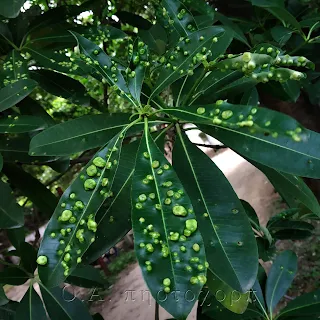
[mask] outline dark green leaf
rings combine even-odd
[[[274,238],[282,240],[287,239],[295,240],[304,239],[311,236],[314,229],[314,227],[312,224],[302,221],[281,220],[277,220],[279,221],[273,223],[269,228],[269,230]]]
[[[257,278],[252,288],[252,300],[259,309],[264,313],[266,313],[266,306],[263,293],[259,282]]]
[[[122,114],[115,114],[111,115],[107,114],[101,114],[97,115],[89,115],[52,126],[34,137],[31,141],[30,146],[30,154],[35,155],[58,155],[62,156],[67,155],[81,151],[90,149],[101,146],[118,132],[130,123],[129,119],[130,115]]]
[[[0,315],[1,319],[6,320],[14,320],[15,318],[16,309],[19,307],[19,303],[14,301],[8,301],[10,302],[2,306],[0,306]]]
[[[195,91],[190,104],[192,104],[199,99],[202,102],[208,101],[208,102],[212,101],[212,95],[215,95],[217,92],[226,87],[230,87],[229,84],[236,83],[236,80],[242,79],[244,73],[237,71],[223,72],[219,70],[215,70],[206,75],[203,79],[199,84]],[[247,88],[247,84],[245,87]]]
[[[28,71],[27,60],[24,59],[17,50],[12,50],[7,56],[5,61],[4,62],[2,67],[2,71],[0,75],[0,79],[2,78],[3,85],[6,86],[12,84],[13,84],[19,80],[28,79],[29,77]]]
[[[20,133],[27,132],[44,129],[46,125],[41,118],[33,116],[7,116],[9,117],[0,119],[0,133]]]
[[[20,244],[19,248],[20,258],[21,256],[20,264],[24,269],[30,273],[34,273],[35,270],[37,266],[36,260],[37,256],[37,252],[35,248],[33,246],[26,242],[24,242]]]
[[[254,105],[258,105],[259,99],[259,95],[257,90],[255,86],[254,88],[248,90],[244,92],[243,96],[242,96],[240,104],[243,105],[249,105],[253,106]]]
[[[232,29],[234,33],[234,37],[245,44],[249,47],[251,47],[250,46],[243,32],[238,25],[234,23],[227,17],[218,12],[215,12],[215,16],[217,20],[218,20],[224,25]]]
[[[43,89],[53,95],[65,98],[76,104],[84,106],[89,106],[90,98],[86,91],[85,87],[79,82],[69,77],[59,73],[53,71],[47,70],[39,70],[30,72],[32,79],[36,80]]]
[[[7,235],[12,245],[19,251],[20,245],[22,243],[25,241],[25,233],[24,226],[19,228],[9,229],[7,231]]]
[[[167,36],[164,28],[162,28],[160,24],[154,24],[150,29],[146,30],[140,30],[139,33],[140,38],[146,43],[149,48],[149,49],[153,51],[159,55],[161,55],[165,52],[167,41]]]
[[[2,0],[1,3],[0,11],[0,15],[1,15],[7,18],[13,18],[17,17],[20,12],[20,10],[23,5],[25,1],[26,0]]]
[[[47,318],[45,310],[41,299],[38,295],[36,291],[34,289],[32,285],[31,285],[28,290],[25,294],[21,301],[19,306],[17,309],[15,319],[18,320],[33,320],[37,319],[42,320],[46,320]]]
[[[315,196],[309,188],[304,182],[301,178],[288,174],[284,173],[263,165],[252,161],[252,164],[256,166],[259,170],[263,172],[281,196],[291,208],[297,208],[300,203],[307,208],[312,212],[320,216],[320,207],[318,201]]]
[[[2,154],[5,162],[11,162],[32,163],[39,162],[44,163],[53,161],[57,159],[57,157],[50,157],[42,156],[38,157],[34,156],[29,156],[28,153],[29,152],[30,136],[26,134],[21,134],[15,136],[8,139],[4,136],[0,136],[0,151]]]
[[[253,225],[251,226],[257,230],[259,230],[260,223],[257,215],[255,211],[251,205],[247,202],[243,200],[241,200],[241,203],[249,219],[251,224]]]
[[[248,307],[250,291],[246,291],[245,293],[241,293],[235,290],[223,281],[215,273],[209,272],[207,273],[208,280],[207,285],[209,289],[214,295],[217,300],[226,308],[231,311],[237,314],[243,314]]]
[[[277,18],[287,25],[288,25],[298,30],[299,31],[301,31],[301,27],[299,23],[293,15],[291,15],[291,13],[284,8],[278,7],[269,7],[265,9],[268,11]]]
[[[202,62],[201,57],[211,49],[210,59],[214,59],[225,52],[232,39],[232,31],[228,29],[224,29],[220,27],[208,27],[206,28],[192,33],[185,39],[178,42],[177,45],[180,51],[176,52],[175,48],[171,50],[163,56],[166,66],[162,68],[153,89],[151,96],[155,96],[164,90],[169,85],[187,74],[192,74],[194,69]],[[184,53],[188,53],[185,57]]]
[[[281,46],[285,45],[288,40],[290,39],[293,32],[292,30],[282,26],[276,26],[271,29],[271,34],[274,40]]]
[[[276,254],[276,249],[273,243],[270,246],[270,242],[267,239],[258,237],[256,239],[258,247],[259,254],[259,258],[263,260],[264,261],[270,261],[273,259],[275,252]]]
[[[40,283],[40,287],[45,306],[48,313],[50,319],[72,320],[76,319],[87,320],[93,320],[86,306],[77,298],[66,290],[58,287],[50,289],[46,287]]]
[[[0,272],[0,283],[4,284],[15,285],[21,285],[25,283],[29,278],[29,277],[25,272],[20,269],[19,269],[16,267],[8,267],[3,270],[5,271]]]
[[[36,82],[32,80],[26,79],[24,80],[20,80],[1,89],[0,90],[0,112],[12,107],[13,106],[19,102],[32,92],[37,85],[37,82]]]
[[[52,287],[60,284],[77,266],[81,261],[81,257],[95,239],[95,234],[97,227],[95,220],[95,214],[107,197],[113,197],[113,185],[114,177],[117,171],[119,158],[123,137],[123,131],[114,137],[106,146],[96,153],[93,158],[64,193],[60,199],[59,203],[45,231],[39,251],[38,256],[43,258],[45,262],[38,267],[39,275],[42,282],[47,286]]]
[[[3,166],[3,158],[0,152],[0,172],[2,170]]]
[[[8,303],[9,301],[3,289],[3,287],[0,287],[0,307]],[[1,308],[0,310],[0,316],[1,314]]]
[[[289,288],[295,276],[297,269],[297,257],[294,252],[288,250],[281,253],[274,262],[268,275],[266,289],[266,301],[269,312],[269,314],[273,314],[275,308],[280,300]]]
[[[20,206],[16,202],[16,198],[12,195],[12,191],[8,184],[0,180],[0,192],[1,196],[0,205],[0,228],[6,229],[17,228],[24,224],[24,217],[23,212]]]
[[[94,314],[92,318],[94,319],[92,320],[104,320],[104,319],[101,314],[97,313],[95,314]]]
[[[226,178],[210,158],[206,156],[203,152],[190,142],[186,135],[182,135],[179,129],[174,149],[173,156],[173,164],[178,176],[185,187],[189,195],[199,223],[199,229],[204,240],[209,268],[231,287],[239,291],[244,292],[250,290],[256,278],[258,267],[258,255],[255,238],[243,207],[240,201]],[[203,168],[209,169],[204,173]]]
[[[123,23],[127,23],[140,29],[149,30],[152,25],[152,23],[147,20],[143,18],[139,15],[130,12],[124,11],[119,11],[118,13],[117,11],[117,16],[120,20]]]
[[[78,266],[70,275],[65,281],[71,284],[78,286],[87,288],[100,287],[104,287],[106,284],[106,279],[102,277],[101,271],[100,271],[92,266],[88,265],[84,266]]]
[[[320,176],[320,155],[318,151],[314,146],[320,138],[319,134],[304,128],[295,120],[286,115],[265,108],[246,106],[233,105],[219,100],[218,103],[199,107],[195,106],[191,106],[185,109],[165,109],[166,112],[187,121],[206,124],[210,125],[199,127],[205,132],[213,136],[220,141],[244,156],[263,164],[281,171],[301,176],[319,178]]]
[[[109,84],[118,87],[122,95],[126,97],[134,106],[136,102],[133,100],[126,82],[117,63],[108,56],[99,46],[75,32],[71,32],[76,39],[81,53],[80,57],[86,61],[90,65],[107,80]],[[142,54],[137,62],[144,65],[144,61],[139,60],[145,54]]]
[[[191,203],[181,183],[172,168],[156,145],[148,131],[148,126],[146,122],[144,135],[139,146],[133,180],[132,189],[132,220],[135,243],[135,251],[145,280],[152,295],[162,307],[176,318],[185,319],[190,312],[206,279],[206,265],[203,241],[198,230]],[[174,292],[184,296],[187,292],[192,292],[192,299],[178,298],[168,292]],[[196,268],[196,261],[200,264]]]
[[[131,202],[129,201],[131,194],[131,186],[137,150],[139,145],[139,140],[128,145],[124,145],[120,157],[118,172],[115,178],[113,186],[114,192],[114,198],[106,200],[97,213],[96,220],[98,226],[96,234],[96,240],[89,248],[86,252],[83,258],[85,263],[91,263],[107,252],[124,237],[131,228]]]
[[[0,34],[3,38],[12,42],[13,41],[12,36],[12,34],[8,26],[9,25],[1,21],[0,22]]]
[[[297,317],[299,316],[304,318],[302,319],[309,319],[313,316],[320,316],[320,290],[304,294],[296,298],[292,301],[288,303],[286,307],[280,312],[279,319],[291,319],[291,317]]]

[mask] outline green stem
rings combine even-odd
[[[20,48],[19,48],[12,42],[7,38],[6,37],[2,35],[5,39],[15,50],[20,51]]]
[[[188,78],[188,74],[185,78],[183,83],[181,87],[177,98],[176,105],[177,109],[179,106],[180,98],[186,82]]]

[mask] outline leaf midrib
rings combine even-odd
[[[277,289],[278,284],[280,280],[280,278],[281,278],[284,271],[284,269],[282,269],[279,274],[276,282],[273,288],[272,293],[270,298],[269,313],[271,316],[272,314],[273,308],[272,310],[273,305],[273,301],[275,293]]]
[[[203,193],[198,181],[190,158],[188,153],[180,131],[181,130],[178,131],[179,137],[181,142],[191,169],[192,173],[198,189],[204,205],[206,209],[206,212],[208,212],[210,221],[215,234],[223,251],[238,281],[239,286],[242,287],[241,283],[239,282],[237,274],[226,252],[218,233],[214,227],[213,221],[211,215],[211,213],[207,206]],[[214,272],[210,266],[209,267],[210,270],[213,274]]]
[[[147,149],[150,156],[149,159],[150,165],[152,172],[153,177],[155,184],[157,194],[159,203],[161,207],[161,216],[164,228],[165,235],[165,239],[168,246],[168,248],[171,248],[170,243],[169,245],[168,237],[165,220],[164,217],[163,207],[157,182],[156,178],[157,178],[155,174],[154,169],[152,166],[153,159],[152,154],[149,143],[149,137],[148,126],[146,122],[145,131],[145,137]],[[174,270],[172,258],[172,251],[169,249],[169,255],[170,259],[171,271],[173,275],[174,288],[177,288],[176,281],[176,276]]]
[[[245,136],[252,139],[255,139],[274,146],[278,148],[280,148],[288,150],[291,152],[295,152],[304,156],[316,159],[318,162],[320,159],[312,155],[306,154],[300,151],[298,151],[294,149],[290,149],[286,147],[281,145],[275,144],[267,140],[264,140],[255,136],[250,135],[243,132],[237,131],[229,128],[216,125],[210,123],[206,123],[200,122],[200,124],[207,125],[211,127],[216,127],[220,129],[232,132],[241,135]],[[212,120],[206,117],[193,113],[180,109],[179,110],[173,109],[163,109],[162,111],[166,112],[167,110],[170,111],[186,113],[192,116],[194,116],[205,119],[207,121]]]

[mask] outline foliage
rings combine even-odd
[[[314,228],[309,219],[319,219],[320,209],[318,201],[301,177],[320,178],[319,134],[304,127],[296,120],[259,103],[264,92],[271,93],[279,99],[296,101],[302,90],[314,104],[319,104],[319,75],[317,71],[320,16],[315,2],[253,0],[236,2],[240,9],[228,14],[220,0],[214,2],[218,10],[204,1],[176,0],[134,4],[92,0],[86,1],[48,2],[36,1],[5,1],[0,12],[0,51],[1,59],[0,86],[0,162],[1,174],[0,227],[8,230],[8,237],[21,261],[18,265],[2,260],[5,267],[0,276],[1,284],[20,285],[31,279],[30,287],[20,303],[10,302],[2,292],[0,315],[13,314],[16,319],[35,318],[93,319],[86,305],[60,288],[64,282],[87,287],[103,287],[107,281],[90,264],[115,245],[132,228],[134,233],[135,251],[145,282],[156,301],[176,319],[186,319],[198,299],[198,319],[305,319],[319,316],[320,295],[318,291],[299,296],[276,315],[277,305],[290,286],[297,269],[297,257],[292,251],[285,251],[276,258],[267,279],[259,264],[259,258],[267,262],[273,257],[275,242],[282,239],[304,239],[312,235]],[[194,123],[202,132],[214,137],[245,158],[265,174],[288,205],[288,209],[277,214],[263,227],[250,204],[238,198],[227,179],[211,160],[187,138],[185,123]],[[24,206],[30,209],[28,214],[49,218],[40,246],[26,243],[24,237]],[[39,175],[54,171],[55,176],[44,184]],[[42,299],[32,287],[39,283]],[[245,14],[251,14],[253,19],[245,19]]]

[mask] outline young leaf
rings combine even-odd
[[[301,317],[304,319],[309,319],[313,316],[320,316],[320,289],[316,290],[316,291],[304,294],[296,298],[292,301],[288,303],[286,307],[281,311],[278,318],[281,319],[289,319],[292,317]]]
[[[137,150],[139,145],[139,140],[122,147],[117,175],[115,177],[113,186],[114,194],[114,198],[106,200],[97,213],[96,218],[97,225],[96,240],[89,248],[84,255],[83,260],[86,263],[91,263],[99,258],[123,238],[131,228],[131,202],[129,201],[131,194],[131,187]]]
[[[213,293],[215,297],[224,307],[233,312],[237,314],[243,314],[248,307],[250,291],[246,291],[245,293],[241,293],[235,290],[219,278],[218,275],[208,270],[207,279],[208,277],[207,285],[211,293]]]
[[[24,79],[22,80],[16,81],[15,83],[8,85],[0,90],[0,112],[12,107],[23,99],[31,93],[37,85],[37,82],[34,81],[29,79]]]
[[[101,273],[101,269],[100,271],[92,266],[88,265],[84,265],[86,266],[78,266],[70,275],[66,280],[66,282],[67,282],[74,285],[86,288],[90,288],[103,287],[107,284],[106,279],[104,279]]]
[[[205,126],[201,125],[200,128],[206,133],[211,135],[243,156],[278,170],[300,176],[318,178],[320,177],[320,153],[318,149],[313,147],[319,139],[320,135],[317,133],[304,128],[294,119],[281,113],[264,108],[239,105],[232,105],[219,99],[216,104],[201,106],[193,106],[183,109],[165,109],[164,111],[179,118],[190,122],[208,124]]]
[[[89,106],[90,98],[86,91],[85,87],[79,82],[75,80],[70,77],[64,75],[50,70],[42,70],[44,69],[30,72],[31,78],[37,81],[40,87],[41,87],[46,91],[53,95],[67,99],[76,104],[84,106]]]
[[[207,27],[207,28],[191,33],[188,37],[178,42],[176,47],[171,50],[164,55],[162,60],[165,65],[161,70],[152,92],[151,97],[160,93],[173,82],[188,74],[192,74],[194,69],[207,57],[213,60],[226,51],[232,39],[232,31],[228,29],[224,29],[220,27]]]
[[[123,134],[121,130],[106,146],[96,153],[93,158],[64,193],[60,199],[59,203],[45,231],[44,236],[39,251],[37,261],[39,265],[38,270],[41,281],[47,286],[51,287],[59,285],[76,267],[82,261],[81,257],[95,239],[95,233],[97,229],[97,224],[95,221],[95,214],[106,198],[113,196],[113,182],[118,166],[119,157],[123,138]]]
[[[130,123],[129,119],[129,115],[123,114],[115,114],[111,115],[107,114],[101,114],[97,115],[89,115],[55,125],[49,128],[37,135],[31,140],[30,147],[30,155],[57,155],[62,156],[67,155],[81,151],[90,149],[101,146],[118,132]]]
[[[143,275],[152,295],[161,306],[176,318],[185,319],[191,310],[198,296],[203,285],[206,281],[206,262],[203,242],[199,231],[190,200],[177,176],[172,168],[156,145],[148,131],[148,125],[146,121],[145,126],[145,132],[139,147],[133,179],[132,190],[132,220],[135,243],[135,250]],[[192,293],[192,299],[175,299],[174,296],[185,295]],[[174,295],[169,293],[174,291]]]
[[[47,126],[46,125],[42,119],[38,117],[32,116],[7,116],[9,117],[0,119],[0,133],[20,133],[34,131],[43,129]]]
[[[256,278],[258,267],[258,253],[255,239],[248,219],[240,201],[228,181],[223,174],[214,163],[203,152],[190,142],[186,135],[183,135],[178,127],[178,136],[174,147],[173,158],[173,166],[191,199],[192,204],[196,214],[200,230],[205,244],[207,260],[209,264],[209,269],[230,286],[236,290],[243,292],[250,290]],[[204,175],[203,168],[207,168]]]
[[[0,192],[1,196],[0,205],[0,228],[5,229],[18,228],[24,224],[24,217],[22,209],[16,202],[16,198],[12,195],[12,191],[8,184],[0,180]]]
[[[47,319],[46,313],[41,299],[38,295],[36,291],[34,289],[32,285],[30,285],[29,289],[25,294],[21,301],[19,306],[17,309],[15,319],[24,320],[32,320],[36,319],[43,320]]]
[[[4,284],[15,285],[21,285],[25,283],[29,278],[28,274],[27,274],[23,271],[22,270],[15,267],[8,267],[3,270],[5,271],[0,272],[0,283]]]
[[[50,289],[46,287],[41,283],[40,284],[41,292],[46,309],[50,319],[62,319],[71,320],[75,319],[88,320],[93,320],[87,308],[84,303],[77,298],[66,290],[58,287]]]
[[[94,69],[106,79],[110,85],[116,86],[120,91],[120,93],[134,105],[137,103],[132,97],[129,89],[125,80],[117,63],[113,60],[104,52],[103,52],[99,46],[75,32],[71,32],[76,39],[81,53],[80,57],[85,60],[87,64],[91,65]],[[139,53],[137,60],[137,64],[145,65],[148,61],[143,61],[142,57],[144,54],[140,55]]]
[[[281,196],[291,208],[297,208],[301,204],[309,210],[314,213],[320,216],[320,208],[319,203],[317,199],[313,193],[301,178],[275,170],[271,168],[255,162],[253,161],[249,161],[266,175],[268,179],[272,184]]]
[[[269,311],[269,314],[272,315],[275,308],[280,300],[289,288],[295,276],[297,269],[297,257],[294,252],[288,250],[281,253],[276,259],[272,266],[267,278],[266,291],[265,293],[267,306]]]

